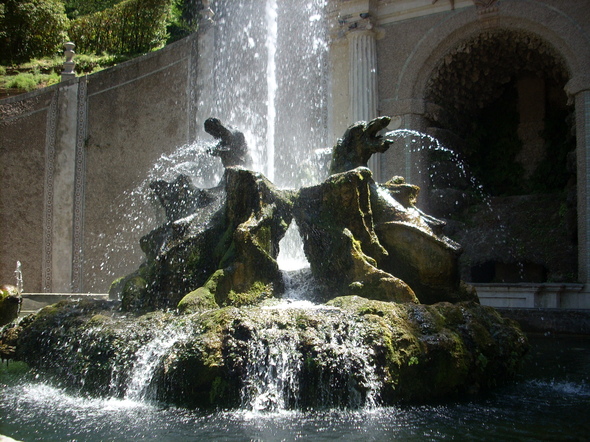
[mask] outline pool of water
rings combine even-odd
[[[404,440],[587,440],[590,436],[590,423],[588,411],[590,407],[590,338],[551,338],[531,338],[532,348],[520,381],[480,397],[426,405],[409,405],[356,410],[284,411],[269,413],[240,410],[209,413],[119,399],[92,399],[73,396],[40,380],[25,380],[4,367],[1,372],[0,413],[0,433],[24,441],[63,441],[67,440],[92,441],[156,440],[163,441],[200,440],[238,441],[249,440],[334,440],[338,439],[372,441]]]

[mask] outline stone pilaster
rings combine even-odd
[[[64,83],[55,93],[48,114],[46,146],[45,193],[44,234],[42,274],[43,292],[58,293],[78,292],[82,290],[82,268],[83,264],[82,243],[84,218],[85,154],[87,108],[86,91],[86,81],[85,77],[79,81]]]
[[[577,181],[578,252],[578,280],[587,284],[590,280],[590,160],[590,76],[575,76],[565,86],[566,92],[575,106]]]
[[[351,23],[347,36],[349,47],[349,86],[350,108],[350,124],[362,120],[368,121],[378,116],[377,105],[378,101],[377,90],[377,70],[376,37],[373,27],[368,18]],[[369,167],[373,172],[375,180],[380,181],[380,155],[374,155],[369,161]]]
[[[584,90],[575,95],[576,121],[577,155],[578,219],[578,278],[580,282],[588,283],[590,278],[590,180],[588,175],[590,172],[590,90]]]
[[[377,68],[376,57],[376,46],[374,33],[370,30],[362,30],[360,31],[351,32],[347,35],[349,43],[350,69],[349,93],[350,91],[350,111],[351,123],[362,120],[369,120],[377,116],[377,85],[376,72]]]

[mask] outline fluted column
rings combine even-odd
[[[566,85],[564,89],[575,105],[576,143],[577,181],[577,205],[578,227],[578,281],[586,284],[585,292],[590,292],[590,165],[590,76],[574,76]]]
[[[352,29],[347,33],[349,48],[349,58],[350,62],[349,73],[350,117],[352,123],[363,120],[370,120],[378,116],[377,105],[377,62],[375,33],[372,28]],[[373,155],[369,161],[369,166],[373,173],[376,181],[380,181],[380,155]]]
[[[377,117],[377,83],[376,72],[377,68],[375,36],[371,30],[362,30],[348,33],[350,61],[350,84],[351,116],[352,122],[363,120],[369,120]]]

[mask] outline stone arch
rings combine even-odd
[[[567,93],[574,94],[590,86],[590,77],[586,71],[590,63],[590,36],[578,28],[574,19],[553,7],[537,2],[523,0],[510,3],[510,8],[503,9],[500,3],[498,11],[489,16],[478,17],[475,8],[469,8],[444,17],[417,42],[406,59],[395,88],[394,100],[423,100],[427,83],[440,60],[456,47],[487,30],[501,29],[526,32],[540,37],[562,57],[570,74],[570,81],[567,87]],[[567,40],[563,35],[567,29]]]
[[[575,20],[554,7],[540,3],[526,0],[520,2],[510,2],[510,7],[503,8],[499,3],[497,11],[487,16],[476,17],[477,12],[473,7],[445,16],[418,41],[406,59],[396,85],[393,101],[401,116],[411,114],[411,118],[403,120],[408,128],[426,131],[433,121],[444,119],[446,110],[440,100],[433,99],[433,83],[447,60],[463,50],[470,51],[469,45],[486,34],[498,37],[501,33],[526,39],[539,51],[546,54],[540,60],[553,60],[558,72],[554,75],[563,77],[556,81],[567,96],[571,105],[575,103],[577,116],[578,188],[577,202],[579,255],[578,260],[578,280],[587,282],[589,272],[588,268],[590,249],[588,218],[587,189],[585,158],[579,158],[590,148],[587,133],[589,127],[579,128],[584,121],[583,116],[588,114],[590,100],[586,97],[584,105],[578,97],[590,88],[590,80],[587,74],[590,63],[590,37],[575,24]],[[501,252],[480,263],[480,270],[494,261],[502,261]]]

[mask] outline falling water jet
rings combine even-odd
[[[482,200],[490,207],[490,200],[489,195],[485,193],[483,185],[477,181],[475,177],[468,172],[466,164],[455,151],[441,144],[438,139],[428,134],[419,131],[407,129],[398,129],[386,132],[383,137],[393,141],[397,141],[401,139],[410,138],[413,144],[418,145],[409,149],[409,152],[416,153],[424,150],[428,150],[446,153],[451,157],[453,162],[460,172],[463,177],[469,180],[473,189],[475,189]],[[415,143],[416,138],[427,141],[426,143]]]
[[[23,279],[21,262],[17,260],[15,273],[16,283],[16,287],[19,294],[23,294]]]
[[[271,181],[274,181],[275,163],[275,148],[276,94],[277,89],[276,66],[277,32],[277,4],[276,0],[267,0],[266,6],[267,38],[266,42],[267,48],[267,118],[266,149],[267,166],[266,170],[267,176]]]
[[[450,157],[453,164],[459,171],[462,178],[468,180],[470,186],[476,193],[478,198],[483,204],[487,212],[495,221],[497,232],[494,239],[495,244],[502,244],[507,247],[508,256],[513,260],[517,260],[518,253],[514,241],[509,238],[507,234],[509,221],[503,220],[501,216],[494,209],[491,196],[486,190],[483,184],[478,181],[476,177],[469,172],[468,166],[458,153],[442,144],[437,138],[425,133],[419,131],[407,129],[397,129],[392,131],[386,132],[383,136],[393,141],[397,141],[409,138],[411,138],[411,146],[407,152],[416,153],[426,150],[445,153]],[[517,269],[521,277],[524,273],[524,264],[521,262],[516,262]],[[407,144],[404,148],[408,149]],[[423,142],[416,142],[420,140]]]

